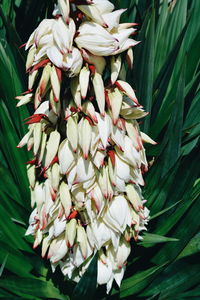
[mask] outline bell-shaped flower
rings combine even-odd
[[[126,131],[122,130],[116,126],[112,126],[112,132],[111,137],[113,141],[114,141],[117,146],[117,148],[121,150],[122,151],[124,151],[124,146],[125,148],[124,144],[125,132]]]
[[[61,172],[61,174],[65,174],[69,172],[75,164],[75,160],[76,156],[68,140],[66,138],[60,145],[59,147],[58,156],[60,164]],[[68,159],[65,158],[67,157]]]
[[[32,44],[33,46],[34,42],[37,47],[39,43],[41,38],[46,35],[50,33],[51,33],[53,25],[55,21],[54,19],[44,19],[39,25],[35,31],[33,32],[29,38],[29,39],[26,44],[26,51]]]
[[[64,216],[61,218],[56,218],[54,222],[54,236],[57,237],[62,233],[64,232],[66,225],[66,218]]]
[[[83,61],[82,57],[79,50],[73,46],[71,52],[67,54],[62,54],[56,46],[53,46],[47,49],[47,55],[53,64],[59,68],[63,69],[63,70],[68,72],[68,76],[71,77],[72,77],[79,73],[81,69]]]
[[[76,173],[77,171],[76,182],[78,183],[88,181],[95,175],[93,163],[89,160],[90,159],[86,160],[82,157],[80,157],[77,162],[77,168]]]
[[[116,174],[119,178],[125,182],[129,182],[131,178],[130,171],[130,165],[126,162],[119,158],[117,154],[115,157],[117,158],[115,158],[116,166]]]
[[[88,66],[87,68],[86,66],[82,68],[79,75],[79,79],[80,85],[81,95],[84,100],[86,97],[89,85],[90,72],[88,68]]]
[[[88,241],[86,243],[86,253],[85,251],[86,256],[84,258],[82,251],[80,244],[81,243],[76,243],[73,248],[73,253],[70,254],[71,259],[72,257],[73,263],[76,267],[78,267],[83,264],[88,257],[92,254],[92,249]]]
[[[79,5],[78,7],[88,18],[104,27],[108,27],[101,15],[99,10],[98,9],[95,4],[91,4],[93,5]]]
[[[120,270],[125,264],[128,257],[130,253],[131,249],[130,243],[129,243],[124,240],[122,241],[120,241],[118,249],[117,249],[115,258],[117,265],[117,266]]]
[[[80,26],[78,30],[78,35],[75,39],[76,44],[79,48],[83,48],[89,51],[93,54],[99,56],[107,56],[111,55],[116,51],[117,51],[119,45],[118,44],[117,40],[105,29],[100,25],[96,23],[92,22],[85,22],[80,25]]]
[[[93,221],[95,222],[91,223],[90,227],[93,234],[93,238],[95,245],[98,250],[100,250],[103,245],[108,241],[111,240],[111,232],[108,226],[107,227],[103,221],[104,220],[99,219],[98,221]]]
[[[128,207],[127,200],[122,196],[117,196],[113,198],[113,199],[108,205],[107,212],[105,213],[104,220],[105,223],[116,231],[119,232],[123,233],[123,232],[128,224],[129,227],[131,224],[131,218],[129,206]]]
[[[50,259],[52,263],[58,262],[60,260],[67,254],[68,250],[65,240],[61,237],[58,238],[53,240],[53,241],[50,246],[48,254],[48,258]]]
[[[45,55],[49,58],[53,64],[59,68],[63,69],[68,72],[69,77],[74,76],[79,73],[83,62],[82,57],[78,49],[73,46],[73,41],[76,29],[74,21],[70,17],[68,24],[65,24],[61,18],[56,19],[46,19],[41,22],[37,29],[33,32],[28,41],[26,45],[27,50],[32,44],[35,48],[29,50],[34,53],[34,59],[28,57],[28,61],[32,61],[32,65],[38,63]],[[30,63],[27,62],[27,68],[30,68]]]
[[[105,263],[103,263],[99,258],[98,262],[98,266],[97,271],[98,269],[97,278],[97,283],[101,285],[102,284],[108,284],[111,280],[111,287],[114,278],[113,277],[112,266],[109,260]],[[107,292],[109,292],[108,290]]]
[[[38,217],[37,208],[35,208],[32,212],[29,218],[29,226],[27,230],[26,231],[25,235],[33,235],[35,232],[36,227],[35,229],[36,225],[37,227],[36,221]]]
[[[96,182],[96,184],[93,189],[88,193],[90,194],[88,194],[92,201],[94,201],[96,209],[97,209],[99,215],[100,215],[104,207],[105,203],[103,195],[101,190],[98,184]]]
[[[96,116],[98,121],[97,128],[98,126],[99,133],[102,143],[104,147],[105,148],[106,148],[108,141],[108,139],[111,133],[111,120],[110,118],[106,113],[105,117],[103,117],[98,113],[96,111]]]

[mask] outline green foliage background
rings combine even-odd
[[[16,109],[14,97],[26,90],[25,61],[26,54],[23,49],[17,48],[25,41],[42,18],[50,16],[54,2],[47,0],[1,0],[0,17],[0,167],[0,299],[82,299],[200,299],[200,211],[199,148],[200,119],[199,64],[200,24],[199,20],[200,0],[178,0],[174,1],[160,0],[119,0],[113,1],[117,8],[128,7],[122,22],[139,22],[139,33],[136,38],[142,42],[134,50],[134,66],[132,71],[127,71],[127,79],[136,90],[139,101],[150,114],[141,124],[142,129],[158,142],[157,146],[147,147],[148,158],[153,164],[145,178],[146,184],[144,191],[151,213],[151,218],[148,233],[144,234],[144,240],[137,245],[133,243],[132,254],[129,259],[126,273],[120,291],[115,285],[110,295],[105,295],[105,287],[100,287],[96,292],[95,281],[96,265],[94,261],[83,278],[77,286],[64,278],[59,270],[52,274],[48,261],[40,259],[40,249],[32,251],[32,237],[24,237],[30,212],[30,198],[25,163],[31,157],[24,148],[19,150],[15,147],[26,131],[23,121],[29,114],[27,107]]]

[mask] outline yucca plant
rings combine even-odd
[[[48,261],[40,259],[40,250],[32,250],[32,238],[25,236],[30,210],[30,197],[25,163],[31,158],[24,149],[17,150],[16,146],[27,130],[23,120],[32,114],[31,107],[16,108],[16,96],[25,91],[27,78],[23,75],[26,55],[19,46],[25,42],[32,31],[44,17],[50,17],[54,3],[49,1],[3,1],[0,9],[1,19],[0,69],[1,75],[0,87],[1,95],[0,103],[1,145],[1,159],[0,168],[1,176],[0,229],[1,243],[0,258],[1,262],[0,298],[5,299],[115,299],[121,298],[132,299],[199,299],[200,295],[199,277],[200,269],[199,261],[200,225],[199,220],[200,214],[198,209],[200,192],[199,169],[198,163],[199,159],[198,145],[200,128],[198,115],[199,109],[199,54],[198,47],[200,36],[198,14],[200,10],[200,1],[179,0],[175,1],[158,0],[152,1],[135,0],[131,1],[112,1],[117,8],[129,8],[122,16],[122,22],[139,22],[137,40],[142,42],[134,49],[134,65],[132,70],[125,70],[127,80],[136,90],[137,97],[149,115],[140,124],[143,131],[151,136],[159,144],[147,148],[146,152],[148,157],[150,171],[145,177],[144,195],[151,213],[151,218],[147,233],[143,234],[143,240],[139,243],[132,242],[132,253],[128,260],[127,270],[121,288],[114,287],[109,295],[106,295],[104,287],[96,288],[96,278],[97,268],[94,260],[77,285],[67,280],[58,269],[53,275]]]

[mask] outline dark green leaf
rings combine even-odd
[[[145,233],[142,235],[143,239],[139,244],[144,246],[145,247],[150,247],[155,246],[153,245],[159,243],[172,242],[177,242],[178,240],[179,239],[163,236],[155,234],[147,233]]]
[[[69,299],[67,296],[61,295],[59,291],[50,281],[45,281],[47,282],[37,279],[33,279],[14,277],[10,277],[8,278],[2,278],[0,282],[0,286],[9,291],[14,291],[14,293],[20,296],[27,295],[39,297],[44,297],[50,299],[66,300]]]
[[[78,299],[86,300],[90,300],[94,299],[97,283],[97,262],[98,254],[96,254],[90,263],[90,264],[88,268],[79,282],[76,286],[73,292],[72,299],[73,300],[80,300]]]

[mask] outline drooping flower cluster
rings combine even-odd
[[[147,115],[139,104],[133,89],[123,78],[124,63],[119,54],[126,50],[129,67],[132,61],[131,47],[137,44],[130,36],[136,30],[131,28],[134,24],[119,23],[123,9],[114,11],[114,6],[107,0],[79,1],[59,0],[53,14],[53,18],[43,20],[30,37],[26,45],[29,50],[26,67],[29,74],[29,84],[27,92],[18,97],[18,106],[32,102],[34,103],[35,113],[27,119],[28,131],[17,147],[27,145],[28,151],[33,150],[34,159],[28,163],[27,171],[30,184],[33,211],[30,217],[30,224],[27,233],[35,236],[34,248],[41,244],[43,257],[50,259],[53,270],[58,264],[64,275],[77,282],[89,265],[93,257],[98,253],[98,284],[107,284],[107,291],[111,290],[113,279],[120,285],[124,272],[127,259],[130,253],[130,239],[141,239],[140,232],[146,228],[149,212],[144,205],[145,201],[142,197],[140,187],[144,184],[142,175],[148,169],[143,142],[155,143],[145,134],[140,132],[137,120]]]

